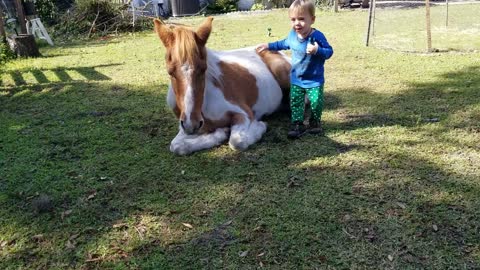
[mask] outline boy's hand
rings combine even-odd
[[[311,54],[315,54],[317,51],[319,46],[317,42],[315,41],[313,45],[309,43],[307,46],[306,51],[306,53],[310,55]]]
[[[260,44],[256,46],[256,50],[257,52],[261,52],[265,50],[268,50],[268,45],[267,43],[264,43]]]

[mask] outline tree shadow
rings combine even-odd
[[[94,81],[102,81],[111,80],[111,78],[95,69],[103,67],[116,66],[121,64],[107,64],[105,65],[99,65],[87,67],[61,68],[53,68],[49,69],[41,68],[17,70],[6,72],[12,79],[15,86],[3,85],[3,87],[9,89],[12,94],[18,91],[14,91],[17,87],[26,85],[28,84],[24,77],[29,73],[32,74],[36,81],[30,83],[34,85],[53,83],[68,83],[76,80],[68,73],[73,72],[80,74],[85,80]],[[59,80],[54,82],[50,81],[45,74],[45,72],[53,72]],[[5,83],[5,78],[1,81]]]

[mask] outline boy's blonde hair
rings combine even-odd
[[[315,16],[315,2],[314,2],[311,0],[294,0],[290,6],[289,9],[289,14],[304,13],[309,13],[312,17]]]

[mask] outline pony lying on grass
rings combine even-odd
[[[166,65],[171,82],[167,97],[167,102],[179,120],[179,132],[171,142],[170,149],[174,154],[185,155],[197,151],[218,146],[228,139],[230,147],[235,150],[244,150],[261,139],[266,130],[266,123],[259,120],[263,116],[273,113],[280,107],[283,97],[288,96],[290,84],[289,80],[290,62],[286,56],[277,52],[264,51],[258,54],[253,47],[227,51],[214,51],[206,48],[206,44],[211,31],[213,18],[209,17],[195,31],[184,26],[174,25],[167,25],[157,19],[154,20],[155,30],[166,49]]]

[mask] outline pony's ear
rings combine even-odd
[[[166,48],[168,48],[172,46],[174,42],[174,36],[172,32],[170,31],[169,27],[166,26],[164,22],[158,19],[154,19],[154,28],[160,39]]]
[[[197,37],[199,42],[203,44],[201,45],[205,45],[209,37],[212,27],[212,25],[213,17],[208,17],[198,28],[196,32]]]

